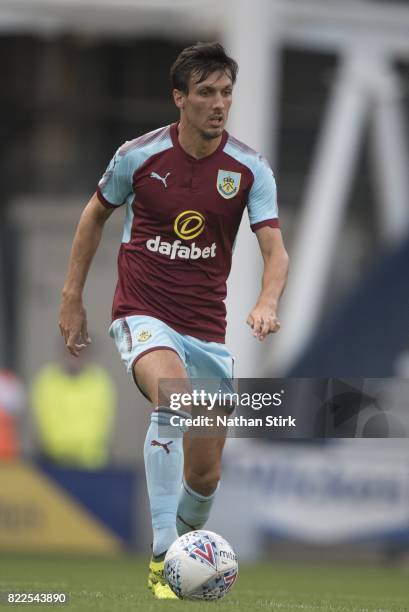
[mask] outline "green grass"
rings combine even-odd
[[[64,591],[70,596],[69,606],[46,606],[40,605],[0,606],[6,610],[49,610],[57,608],[69,612],[86,611],[134,611],[181,610],[185,612],[211,610],[236,612],[272,610],[281,612],[294,611],[346,612],[409,612],[409,569],[352,566],[284,564],[267,564],[240,567],[240,575],[230,594],[224,600],[214,603],[196,603],[185,601],[155,601],[146,587],[147,558],[121,557],[116,559],[64,557],[33,557],[12,555],[8,557],[0,556],[0,591]]]

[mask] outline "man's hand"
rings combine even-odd
[[[63,296],[60,309],[59,322],[59,327],[67,348],[72,355],[78,357],[81,351],[85,349],[91,342],[87,329],[87,322],[86,311],[83,305],[81,298],[73,297]]]
[[[67,348],[72,355],[76,356],[92,342],[87,331],[87,319],[81,296],[86,280],[89,268],[99,244],[104,225],[114,209],[108,210],[100,203],[97,193],[94,193],[82,213],[74,238],[69,263],[67,276],[64,283],[59,318],[59,327]]]
[[[288,256],[284,247],[280,230],[269,226],[264,226],[255,231],[257,236],[264,263],[262,282],[262,289],[256,304],[247,319],[247,323],[251,328],[255,337],[262,341],[268,334],[278,332],[280,328],[280,323],[277,317],[277,309],[279,300],[285,285],[288,269]]]
[[[249,315],[246,322],[251,328],[254,336],[261,341],[269,334],[278,332],[280,328],[280,323],[277,317],[275,308],[258,302]]]

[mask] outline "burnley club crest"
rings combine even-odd
[[[241,177],[241,173],[233,172],[219,169],[217,179],[217,189],[221,196],[227,199],[234,197],[238,192],[240,185]]]

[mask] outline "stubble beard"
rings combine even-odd
[[[214,140],[220,137],[223,133],[225,122],[223,122],[223,124],[219,127],[199,130],[200,134],[203,139],[204,140],[209,141]]]
[[[201,133],[202,138],[207,141],[215,140],[216,139],[220,137],[223,131],[223,129],[219,129],[221,130],[213,131],[205,131]]]

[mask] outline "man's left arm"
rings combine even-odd
[[[288,270],[288,256],[284,246],[280,229],[266,226],[256,230],[256,235],[258,240],[264,263],[264,268],[262,276],[262,288],[256,304],[250,313],[247,319],[247,323],[251,328],[254,336],[260,340],[264,340],[268,334],[277,332],[280,328],[280,323],[277,316],[278,303],[285,286]]]

